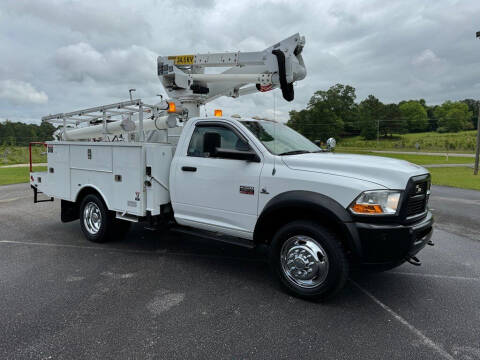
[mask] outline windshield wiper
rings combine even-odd
[[[299,154],[310,153],[310,151],[306,150],[294,150],[285,152],[279,154],[280,156],[287,155],[294,155]]]

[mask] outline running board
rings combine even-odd
[[[256,247],[253,241],[245,239],[227,235],[205,230],[189,228],[190,227],[182,227],[178,225],[170,228],[171,231],[195,237],[200,237],[205,239],[227,243],[233,245],[241,246],[247,248],[252,249]]]
[[[127,221],[131,222],[138,223],[139,221],[138,217],[133,215],[125,214],[121,215],[123,214],[119,212],[116,213],[116,218],[118,219]]]

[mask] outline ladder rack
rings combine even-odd
[[[108,123],[119,121],[127,119],[131,121],[133,115],[138,115],[137,117],[139,122],[138,131],[140,139],[143,139],[143,118],[144,113],[151,113],[155,118],[161,112],[166,110],[166,108],[162,108],[157,105],[151,105],[143,103],[141,99],[132,100],[89,108],[66,113],[60,113],[42,117],[42,121],[48,122],[52,124],[62,124],[64,133],[68,125],[73,125],[77,127],[81,124],[88,124],[80,128],[91,126],[99,125],[103,122],[104,133],[108,135],[107,126]],[[165,103],[168,108],[168,103]]]
[[[42,117],[41,120],[54,124],[57,123],[72,123],[76,125],[86,122],[93,124],[106,120],[108,122],[121,120],[116,117],[126,116],[125,115],[129,116],[141,111],[150,112],[156,110],[166,110],[164,109],[159,109],[157,106],[145,104],[139,99],[127,101],[79,110],[67,113],[60,113]]]

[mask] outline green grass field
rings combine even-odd
[[[29,167],[12,167],[8,168],[0,168],[0,185],[5,185],[9,184],[22,183],[29,182]],[[34,166],[32,171],[45,171],[47,170],[46,166]]]
[[[348,148],[344,148],[336,151],[338,153],[351,153],[365,155],[379,156],[400,159],[408,161],[419,165],[438,164],[474,164],[474,158],[456,156],[448,155],[448,161],[446,156],[430,155],[404,154],[398,154],[378,153],[366,151],[358,150],[349,150]]]
[[[458,152],[473,153],[475,148],[476,140],[476,130],[464,131],[456,133],[439,133],[435,132],[415,133],[400,135],[394,135],[393,138],[380,138],[379,143],[375,140],[365,140],[359,136],[338,139],[338,144],[339,148],[363,149],[387,150],[398,150],[417,151],[415,146],[418,142],[420,146],[420,151],[446,151],[448,146],[449,152]]]
[[[28,146],[21,147],[19,146],[0,146],[0,166],[5,165],[20,164],[24,164],[29,163],[29,155]],[[33,163],[42,163],[46,162],[46,150],[44,146],[40,145],[32,146],[32,157]]]
[[[468,167],[458,167],[456,168],[428,168],[432,176],[432,183],[436,185],[440,185],[463,188],[468,189],[480,190],[480,175],[473,175],[473,169]]]

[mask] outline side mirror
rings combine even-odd
[[[243,160],[253,162],[260,162],[260,159],[256,153],[256,152],[251,149],[245,150],[240,150],[221,148],[216,148],[215,158],[216,157],[224,158],[228,159]]]
[[[336,140],[333,138],[329,138],[326,143],[327,145],[327,150],[331,151],[335,148],[336,144]]]

